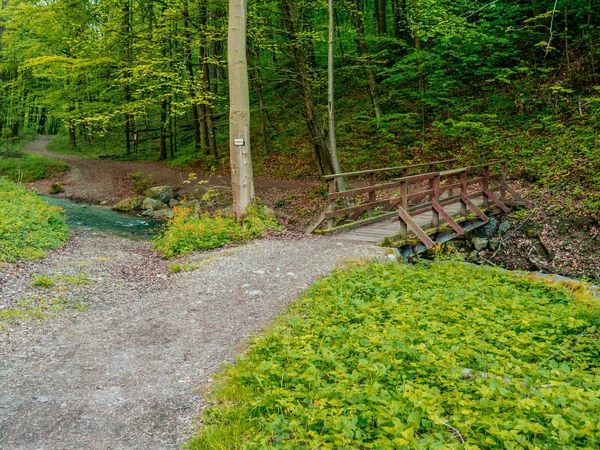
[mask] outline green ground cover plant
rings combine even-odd
[[[585,288],[527,278],[521,275],[488,267],[477,267],[457,262],[437,262],[410,266],[374,264],[338,270],[314,284],[275,324],[252,343],[248,352],[222,373],[199,434],[185,446],[189,449],[277,448],[292,449],[518,449],[591,449],[600,447],[600,310]]]
[[[25,322],[34,319],[45,319],[65,309],[74,309],[78,311],[86,311],[87,307],[79,300],[72,300],[62,297],[32,296],[20,298],[11,308],[0,309],[0,330],[8,328],[9,326]]]
[[[93,282],[87,272],[83,272],[76,275],[63,275],[59,274],[51,275],[47,275],[39,274],[33,275],[32,285],[37,287],[46,288],[55,288],[53,287],[67,288],[70,286],[84,286]]]
[[[265,207],[256,201],[248,208],[241,221],[237,221],[233,215],[217,212],[213,214],[207,213],[199,215],[193,212],[188,208],[174,207],[174,217],[166,223],[162,232],[154,242],[155,249],[161,252],[167,259],[177,255],[182,255],[195,251],[202,251],[220,247],[233,243],[240,243],[260,237],[268,230],[276,230],[281,228],[276,219],[268,215]]]
[[[28,154],[24,153],[20,153],[15,156],[9,157],[0,157],[0,177],[4,177],[15,182],[31,182],[47,178],[52,178],[58,176],[67,171],[70,167],[66,163],[41,156]]]
[[[12,262],[23,259],[28,260],[37,259],[47,255],[46,250],[62,246],[68,237],[68,228],[63,214],[58,207],[48,205],[40,196],[31,193],[21,186],[7,180],[0,178],[0,261]]]

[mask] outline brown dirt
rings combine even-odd
[[[57,154],[48,151],[46,147],[51,140],[52,136],[40,136],[38,139],[24,147],[24,151],[67,162],[72,169],[59,180],[42,180],[31,184],[30,186],[47,195],[50,185],[57,181],[63,181],[65,192],[58,196],[95,203],[107,202],[113,204],[124,198],[134,195],[129,177],[131,172],[139,172],[145,175],[151,174],[158,185],[181,186],[181,193],[192,193],[196,187],[182,183],[188,178],[188,170],[181,168],[173,168],[158,162],[97,160],[86,159],[72,155]],[[291,195],[303,193],[313,188],[317,184],[312,181],[304,181],[260,178],[255,178],[255,185],[257,194],[263,202],[271,206]],[[208,183],[201,186],[228,189],[231,181],[229,176],[198,174],[197,181],[206,180]]]

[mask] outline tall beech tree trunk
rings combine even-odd
[[[298,39],[297,34],[298,31],[296,26],[298,19],[295,7],[291,0],[280,0],[280,7],[282,11],[284,19],[284,24],[288,33],[292,40],[292,61],[295,70],[297,81],[301,88],[303,104],[304,107],[303,112],[308,131],[312,153],[313,160],[318,170],[320,175],[333,174],[333,166],[329,149],[329,143],[317,110],[314,103],[312,88],[305,56],[302,44]]]
[[[230,148],[231,174],[233,197],[233,210],[238,219],[242,216],[254,197],[254,188],[250,139],[250,111],[248,73],[246,50],[247,0],[229,0],[228,49],[228,63],[230,102]]]
[[[329,25],[328,36],[328,106],[329,132],[329,139],[332,163],[333,165],[334,173],[342,173],[337,154],[337,147],[335,129],[334,91],[334,46],[335,26],[334,17],[333,0],[328,0]],[[337,178],[336,182],[340,192],[344,190],[343,178]]]

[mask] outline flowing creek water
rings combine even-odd
[[[78,203],[67,199],[51,197],[43,197],[47,202],[63,209],[67,217],[67,222],[70,228],[113,235],[142,240],[148,240],[155,236],[160,229],[163,222],[156,220],[118,212],[99,206],[91,205],[84,203]]]

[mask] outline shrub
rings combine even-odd
[[[592,300],[588,290],[533,280],[492,268],[441,262],[427,265],[407,266],[377,264],[337,271],[314,284],[286,315],[252,344],[249,351],[221,375],[221,380],[199,435],[185,447],[189,449],[232,448],[310,448],[513,449],[520,448],[585,449],[600,447],[600,341],[598,300]]]
[[[56,177],[67,171],[70,167],[66,163],[41,156],[22,153],[21,156],[5,158],[0,157],[0,177],[4,177],[16,182],[31,182],[42,179]]]
[[[64,188],[63,187],[64,183],[55,183],[50,186],[49,193],[53,195],[56,194],[58,194],[64,192]]]
[[[239,243],[262,236],[269,229],[276,229],[280,228],[275,218],[267,217],[267,212],[265,207],[256,202],[248,208],[242,220],[238,222],[233,215],[228,215],[218,212],[212,215],[208,214],[196,215],[188,208],[174,207],[174,217],[166,223],[162,232],[154,243],[155,248],[168,258],[178,255],[182,255],[194,251],[201,251],[220,247],[232,243]]]
[[[150,188],[154,185],[155,181],[152,174],[145,175],[140,172],[131,172],[129,176],[133,184],[133,188],[134,192],[138,195],[144,195],[145,191]]]
[[[64,244],[68,236],[68,228],[60,208],[48,205],[40,196],[30,193],[22,187],[11,182],[0,178],[0,261],[11,262],[21,259],[31,260],[46,256],[45,250],[56,248]]]

